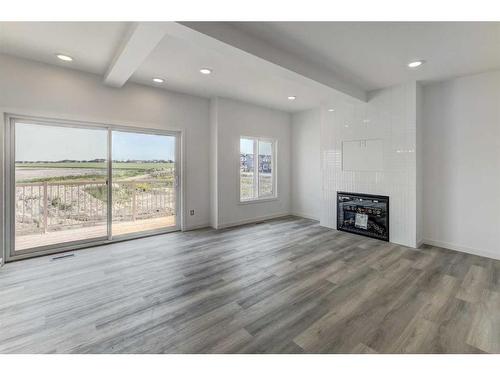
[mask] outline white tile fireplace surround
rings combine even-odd
[[[348,99],[340,99],[333,105],[334,111],[322,109],[321,130],[322,209],[320,219],[321,225],[336,229],[336,205],[337,191],[385,195],[390,196],[390,241],[396,243],[417,248],[417,205],[416,182],[417,120],[416,111],[417,87],[415,82],[404,85],[378,91],[370,94],[370,100],[366,103]],[[344,141],[360,141],[361,149],[374,140],[371,144],[376,148],[372,157],[380,159],[370,164],[370,170],[362,170],[358,168],[343,168],[342,151]],[[350,166],[360,164],[353,161]]]

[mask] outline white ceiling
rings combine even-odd
[[[242,30],[267,41],[275,46],[303,56],[315,62],[341,71],[350,76],[367,91],[383,88],[411,80],[433,81],[500,68],[500,22],[240,22],[231,24]],[[418,70],[409,70],[406,66],[407,62],[423,59],[428,62]]]
[[[128,26],[126,22],[0,22],[0,52],[24,58],[46,63],[89,72],[102,75],[107,69],[119,45]],[[54,57],[58,53],[73,56],[74,60],[70,65]]]
[[[130,79],[135,82],[150,85],[153,77],[165,78],[165,83],[157,86],[168,88],[175,91],[207,97],[216,96],[228,97],[248,101],[265,106],[288,111],[296,111],[314,107],[318,105],[326,94],[324,90],[315,90],[300,82],[275,74],[269,73],[240,59],[217,50],[207,48],[177,37],[167,35],[139,67]],[[201,75],[199,69],[207,66],[214,72],[210,75]],[[299,99],[292,102],[286,98],[291,95],[295,95]]]
[[[166,26],[166,34],[144,59],[135,57],[137,62],[130,80],[139,83],[206,97],[219,96],[234,98],[287,111],[296,111],[326,104],[341,91],[348,94],[359,88],[360,92],[381,88],[413,80],[431,81],[500,68],[500,23],[390,23],[288,22],[214,23],[224,28],[214,28],[212,33],[203,31],[209,23],[202,25],[201,29],[169,22]],[[134,24],[123,22],[32,22],[0,22],[0,52],[24,58],[101,75],[104,79],[118,57],[133,54],[130,49],[123,53],[124,44],[130,36]],[[413,59],[424,59],[428,62],[418,70],[409,70],[405,65]],[[63,53],[75,57],[74,61],[68,64],[55,58],[55,53]],[[199,69],[203,67],[209,67],[215,72],[209,76],[200,75]],[[167,81],[161,85],[154,84],[150,78],[159,76]],[[297,95],[297,101],[287,101],[288,95]]]

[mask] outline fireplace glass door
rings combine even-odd
[[[384,196],[353,193],[337,192],[337,229],[344,231],[384,240],[389,242],[389,196]]]

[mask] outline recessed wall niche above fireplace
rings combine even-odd
[[[385,241],[389,241],[389,196],[384,196],[342,192],[337,192],[337,229],[343,231],[349,232],[379,239]]]

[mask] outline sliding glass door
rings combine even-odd
[[[105,125],[90,125],[33,119],[11,118],[6,146],[8,179],[7,190],[10,203],[7,208],[9,233],[8,242],[11,259],[37,254],[56,252],[97,243],[105,243],[117,239],[136,237],[147,234],[164,232],[179,229],[178,159],[178,135],[174,133],[159,134],[155,132],[131,131]]]
[[[34,248],[45,249],[73,242],[100,240],[107,239],[108,233],[107,225],[108,213],[106,201],[107,191],[108,158],[107,133],[106,128],[86,128],[53,123],[47,123],[18,120],[13,125],[13,132],[15,147],[14,185],[11,193],[14,202],[12,215],[14,223],[14,250],[21,253]]]
[[[177,222],[176,163],[176,136],[132,132],[126,131],[112,131],[112,175],[113,179],[112,196],[112,236],[128,236],[140,233],[147,233],[167,228],[177,228]]]

